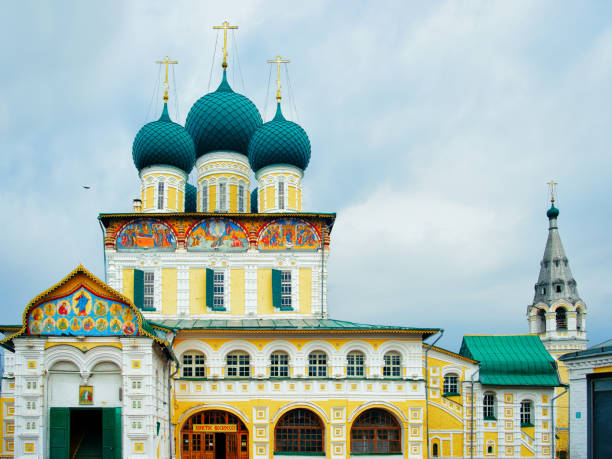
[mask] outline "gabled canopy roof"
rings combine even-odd
[[[556,362],[549,354],[537,335],[514,335],[512,336],[464,336],[459,354],[463,356],[479,361],[481,365],[479,375],[479,381],[484,385],[537,386],[560,386]]]
[[[80,265],[57,283],[31,300],[24,310],[21,325],[0,327],[8,335],[0,341],[0,345],[10,350],[14,350],[12,339],[25,334],[34,335],[87,335],[94,332],[99,336],[109,335],[121,336],[123,332],[127,336],[147,336],[168,349],[169,345],[166,335],[172,330],[151,325],[142,315],[132,301],[103,282]],[[84,327],[75,333],[68,325],[74,319],[83,326],[86,320],[90,321],[90,328]],[[83,301],[82,313],[74,318],[77,305],[77,296],[82,293]],[[116,317],[117,321],[115,331],[111,333],[112,317]],[[123,327],[126,323],[125,316],[131,325],[129,329]],[[33,318],[32,311],[40,315],[40,319]],[[64,321],[66,328],[59,326],[60,321]],[[48,322],[48,329],[44,328]]]

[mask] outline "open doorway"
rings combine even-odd
[[[85,459],[102,458],[102,409],[89,408],[83,409],[74,408],[70,410],[70,458],[79,459]]]

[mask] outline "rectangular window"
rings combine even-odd
[[[213,308],[218,309],[224,309],[224,271],[214,271],[213,288]]]
[[[278,209],[283,209],[285,208],[284,204],[285,200],[285,191],[284,182],[279,180],[278,185]]]
[[[455,375],[447,375],[444,379],[443,389],[444,395],[449,394],[447,395],[454,394],[458,394],[458,377]]]
[[[244,207],[244,201],[245,203],[244,196],[244,185],[240,184],[238,186],[238,212],[243,212],[245,211]]]
[[[327,377],[327,357],[325,353],[319,352],[314,352],[310,354],[309,353],[308,374],[309,377]]]
[[[144,291],[143,308],[149,308],[154,309],[154,272],[144,272]]]
[[[164,182],[159,182],[158,185],[158,191],[157,208],[160,210],[164,209],[164,194],[165,186]]]
[[[208,185],[203,183],[202,188],[202,212],[208,212]]]
[[[250,377],[250,358],[248,354],[238,353],[232,353],[227,356],[226,360],[227,368],[227,377]]]
[[[347,355],[347,376],[352,377],[360,377],[364,376],[364,355],[359,352],[352,352]]]
[[[492,394],[485,394],[483,398],[483,416],[485,420],[495,420],[495,396]]]
[[[281,309],[292,309],[292,298],[291,271],[281,271]]]
[[[270,377],[288,377],[289,373],[289,356],[284,353],[275,353],[271,355]]]
[[[219,183],[218,187],[219,199],[218,197],[219,204],[219,208],[218,210],[222,212],[226,212],[227,210],[226,184],[224,183]]]
[[[393,353],[389,353],[384,356],[384,360],[383,375],[385,377],[400,377],[401,371],[401,358],[399,354]]]

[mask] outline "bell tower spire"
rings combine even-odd
[[[555,205],[555,187],[557,183],[551,180],[548,184],[551,191],[551,205],[546,214],[549,221],[548,237],[546,243],[544,254],[540,263],[540,270],[535,289],[533,303],[528,306],[527,315],[530,333],[538,333],[551,354],[562,354],[567,352],[586,348],[586,307],[578,292],[577,285],[569,266],[569,262],[559,235],[558,224],[559,209]]]

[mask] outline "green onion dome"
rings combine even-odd
[[[137,134],[133,144],[133,160],[136,167],[139,171],[148,166],[155,165],[170,165],[183,170],[188,174],[192,169],[196,160],[193,140],[185,128],[176,123],[172,122],[168,114],[167,104],[165,102],[162,114],[159,120],[144,125]]]
[[[258,213],[258,187],[256,187],[251,193],[251,202],[250,200],[251,208],[251,213]]]
[[[549,219],[556,218],[557,218],[559,214],[559,210],[552,204],[550,208],[547,212],[547,216]]]
[[[254,172],[266,166],[277,164],[289,164],[305,170],[309,162],[311,154],[311,147],[309,139],[303,128],[296,123],[286,120],[282,113],[280,103],[278,103],[275,117],[257,130],[253,136],[249,145],[249,161]]]
[[[197,212],[197,190],[195,186],[188,183],[187,182],[185,186],[184,201],[184,212]]]
[[[225,70],[224,69],[222,81],[217,90],[202,97],[193,105],[187,117],[186,128],[192,137],[196,147],[196,154],[198,158],[209,152],[218,151],[231,151],[247,155],[249,142],[253,134],[262,124],[262,118],[255,105],[246,97],[233,91],[228,83]]]

